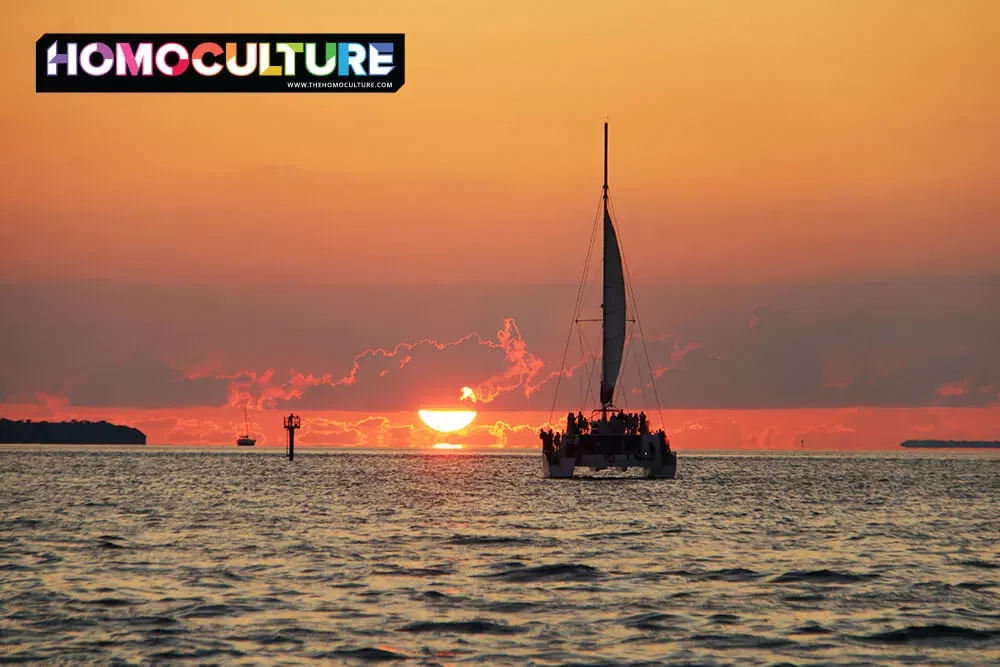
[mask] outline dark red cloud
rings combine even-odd
[[[474,390],[478,408],[496,411],[549,410],[559,383],[558,411],[583,409],[594,401],[598,325],[584,325],[572,339],[564,376],[558,377],[569,315],[563,303],[572,298],[572,290],[561,286],[370,287],[328,292],[293,289],[5,285],[0,295],[0,326],[6,337],[0,352],[0,385],[7,397],[62,396],[70,405],[106,407],[231,407],[389,411],[460,405],[464,386]],[[642,288],[649,368],[636,336],[623,365],[619,403],[649,409],[656,404],[646,371],[652,369],[663,408],[699,409],[870,406],[972,406],[997,404],[1000,384],[1000,280],[769,288]]]

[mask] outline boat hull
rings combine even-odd
[[[543,454],[542,458],[543,466],[543,475],[547,478],[565,478],[572,477],[575,469],[576,463],[574,458],[554,456],[547,456]]]
[[[658,438],[652,435],[632,436],[640,441],[630,443],[639,447],[631,447],[636,451],[622,451],[624,443],[622,439],[600,438],[607,441],[590,448],[576,436],[570,435],[564,438],[563,444],[558,450],[543,452],[542,458],[544,478],[572,478],[576,468],[588,468],[593,472],[614,468],[623,471],[635,468],[641,468],[648,479],[669,479],[676,477],[677,465],[677,456],[668,446],[664,447]],[[586,449],[596,449],[600,451],[586,451]]]
[[[237,445],[241,447],[250,447],[255,446],[257,440],[249,438],[241,438],[237,441]]]

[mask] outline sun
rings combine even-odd
[[[447,433],[460,430],[472,423],[476,416],[476,411],[470,410],[436,410],[422,409],[418,411],[419,417],[427,426],[436,431],[443,433]]]

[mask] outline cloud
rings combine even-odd
[[[72,386],[66,394],[71,404],[79,406],[125,407],[131,406],[154,407],[174,407],[221,406],[226,404],[228,380],[222,378],[203,376],[190,377],[174,369],[166,362],[140,359],[122,363],[99,366],[82,381]]]
[[[165,437],[166,444],[181,445],[232,445],[240,434],[242,423],[238,427],[235,422],[198,418],[189,418],[179,417],[173,419],[173,423]]]
[[[849,319],[832,313],[757,308],[754,313],[754,326],[733,337],[729,345],[683,345],[678,341],[655,341],[652,346],[658,356],[671,358],[659,367],[658,387],[667,407],[760,408],[875,406],[990,405],[996,401],[991,392],[979,392],[972,389],[995,384],[1000,376],[1000,351],[996,342],[983,337],[980,329],[965,331],[955,325],[951,330],[922,316],[890,317],[880,313],[865,313]],[[966,317],[966,323],[987,329],[996,326],[996,317]]]
[[[973,378],[970,377],[957,381],[945,383],[936,388],[936,393],[942,397],[960,397],[968,395],[970,391],[970,387],[973,383]]]
[[[572,336],[565,374],[559,375],[569,313],[552,306],[570,300],[573,292],[560,286],[420,286],[364,287],[330,291],[300,289],[134,286],[6,286],[0,297],[0,328],[7,338],[0,352],[0,385],[9,396],[62,395],[73,405],[115,407],[239,406],[383,411],[468,405],[470,388],[481,411],[582,410],[595,402],[599,325],[584,324]],[[1000,281],[817,287],[644,289],[646,346],[634,334],[623,365],[618,403],[649,410],[656,404],[642,347],[648,350],[658,393],[664,408],[753,408],[870,406],[991,405],[1000,401],[1000,313],[991,305],[1000,300]]]
[[[559,371],[545,372],[546,363],[529,350],[513,317],[507,317],[492,339],[473,331],[446,342],[426,338],[411,342],[400,342],[390,348],[368,348],[356,354],[350,367],[345,374],[293,372],[281,390],[272,391],[269,398],[277,402],[286,402],[291,408],[310,409],[335,406],[339,409],[364,409],[374,404],[385,410],[410,410],[429,405],[456,406],[462,401],[473,400],[481,405],[493,402],[508,394],[519,394],[528,399],[557,375]]]

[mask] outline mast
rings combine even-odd
[[[608,140],[609,129],[607,120],[604,124],[603,182],[602,191],[602,217],[606,224],[608,217]],[[605,230],[602,247],[602,274],[604,282],[602,289],[602,353],[606,346],[607,320],[604,299],[607,292],[607,234]],[[602,374],[599,396],[601,403],[602,421],[607,422],[607,410],[610,400],[605,404],[605,383],[604,372]]]
[[[626,292],[622,258],[615,228],[610,216],[610,195],[608,181],[608,154],[609,124],[604,122],[604,141],[602,198],[600,209],[603,213],[602,272],[602,327],[600,389],[600,410],[606,422],[608,409],[613,407],[613,398],[616,384],[622,365],[626,334]],[[598,229],[596,225],[588,252],[579,294],[573,317],[575,322],[582,306],[581,295],[588,278],[593,245]],[[556,385],[556,395],[553,399],[551,416],[554,412],[572,333],[572,325],[564,351],[562,363]]]
[[[602,193],[605,213],[607,211],[608,191],[608,124],[607,120],[604,124],[604,171],[603,188]]]
[[[621,367],[626,333],[626,298],[622,259],[616,232],[609,212],[608,159],[608,122],[604,123],[604,182],[602,190],[603,225],[603,289],[602,312],[602,365],[600,397],[602,415],[606,418],[607,409],[612,406],[615,387]]]

